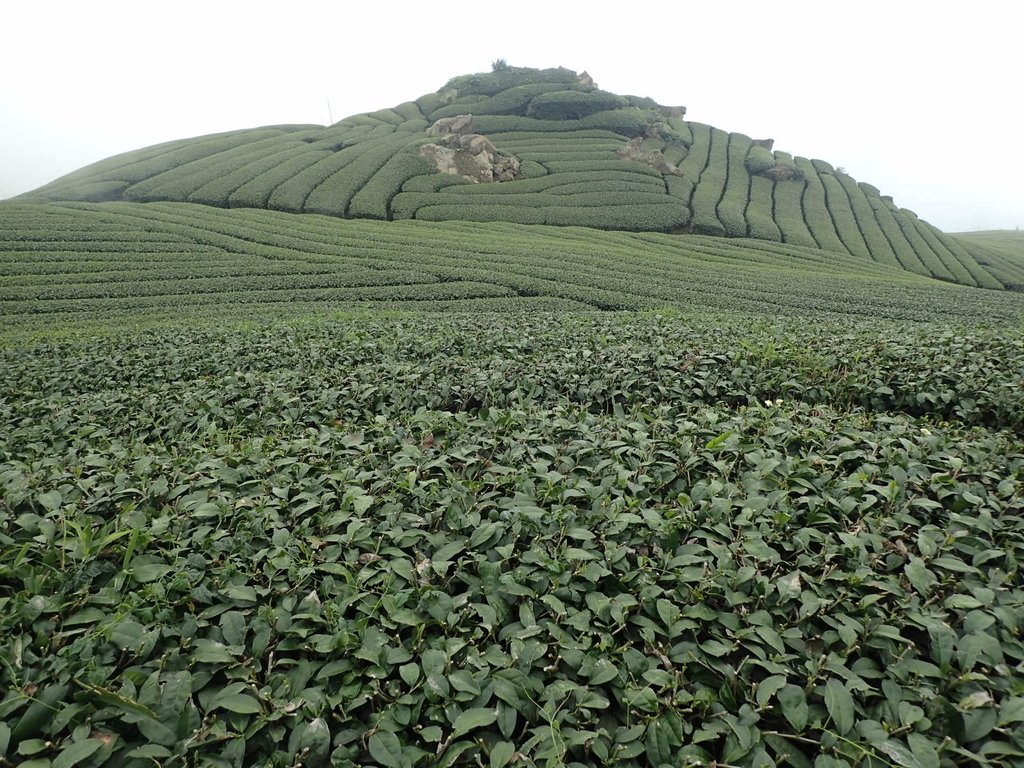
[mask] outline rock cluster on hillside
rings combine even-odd
[[[461,176],[473,182],[512,181],[520,177],[520,162],[515,156],[498,150],[486,136],[472,131],[472,115],[465,114],[438,119],[428,130],[428,134],[439,137],[438,142],[424,145],[420,149],[420,155],[434,162],[439,172]]]

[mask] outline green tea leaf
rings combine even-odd
[[[379,731],[369,738],[368,747],[373,758],[385,768],[402,768],[403,762],[403,751],[401,743],[394,733]]]
[[[71,768],[91,756],[103,746],[103,742],[98,739],[89,738],[82,741],[72,743],[64,748],[56,758],[51,762],[51,768]]]
[[[783,714],[798,734],[803,732],[807,724],[809,709],[803,690],[797,686],[789,684],[785,686],[778,692],[777,697],[782,708]]]
[[[515,748],[512,743],[505,741],[499,741],[491,749],[489,761],[490,768],[504,768],[512,759],[515,753]]]
[[[497,709],[493,708],[473,708],[460,713],[456,718],[453,724],[453,736],[458,737],[478,728],[484,727],[494,723],[497,718]]]
[[[218,696],[214,699],[214,706],[241,714],[254,714],[262,711],[262,706],[258,700],[250,696],[243,694],[230,694]]]
[[[827,711],[831,717],[836,728],[841,735],[845,735],[851,731],[855,722],[855,710],[853,698],[846,687],[839,680],[831,679],[826,682],[824,697]]]

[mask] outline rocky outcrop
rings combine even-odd
[[[753,140],[753,146],[762,148],[771,151],[774,145],[774,139],[770,138],[766,139],[759,139]]]
[[[651,166],[664,175],[682,176],[683,172],[670,163],[661,150],[648,150],[643,147],[643,137],[636,137],[625,144],[616,151],[618,157],[643,163]]]
[[[587,71],[582,71],[577,77],[577,82],[581,85],[587,87],[597,87],[592,77]]]
[[[472,126],[472,115],[466,114],[462,114],[449,117],[442,118],[433,123],[427,130],[428,135],[437,136],[460,135],[470,133]]]
[[[520,160],[513,155],[497,150],[486,136],[472,132],[472,115],[457,115],[440,119],[428,128],[428,134],[439,137],[438,142],[424,145],[420,149],[420,154],[434,163],[439,172],[461,176],[475,183],[510,181],[520,178]]]
[[[758,175],[764,176],[774,181],[783,181],[803,178],[803,173],[796,166],[784,163],[778,163],[758,172]]]
[[[686,116],[687,108],[684,106],[667,106],[659,105],[658,109],[665,118],[675,118],[682,119]]]

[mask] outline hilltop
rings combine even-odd
[[[976,258],[960,241],[938,230],[871,186],[826,163],[774,150],[772,139],[759,139],[686,120],[686,107],[660,105],[649,98],[614,94],[600,89],[589,75],[562,68],[534,69],[499,65],[491,72],[454,77],[437,91],[388,109],[350,117],[328,127],[283,124],[173,141],[119,155],[75,171],[19,198],[21,202],[187,202],[224,208],[255,208],[353,218],[392,220],[504,222],[756,239],[847,255],[949,282],[995,289],[1021,287],[1024,271],[1018,260]]]

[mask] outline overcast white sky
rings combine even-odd
[[[98,159],[162,141],[266,124],[328,122],[328,102],[334,120],[410,100],[438,89],[453,75],[487,70],[498,57],[515,66],[584,68],[607,90],[653,97],[663,104],[688,106],[688,118],[759,138],[774,137],[776,149],[831,161],[946,231],[1024,227],[1024,151],[1020,146],[1024,115],[1021,55],[1024,5],[1013,0],[867,0],[842,4],[812,0],[606,3],[515,0],[508,2],[274,2],[222,0],[33,0],[0,5],[0,198],[12,197]]]

